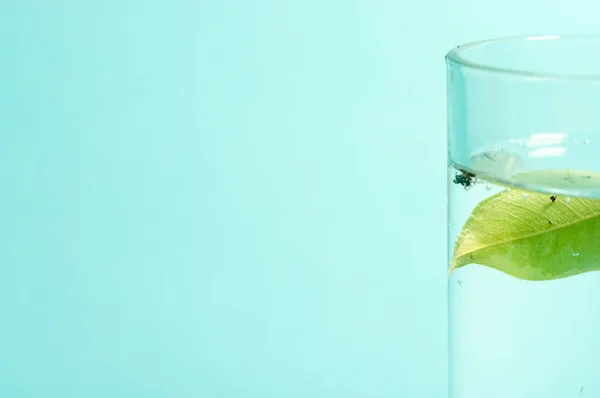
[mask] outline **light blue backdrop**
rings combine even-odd
[[[430,1],[426,3],[389,1],[143,1],[139,0],[69,1],[6,0],[0,6],[0,331],[0,397],[39,397],[194,397],[219,398],[444,397],[446,392],[445,153],[445,77],[443,55],[451,46],[470,40],[521,33],[592,32],[597,23],[594,2],[530,2]]]

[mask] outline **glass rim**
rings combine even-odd
[[[525,69],[500,67],[485,63],[472,61],[463,54],[467,51],[480,46],[487,45],[510,42],[533,41],[545,41],[560,40],[567,41],[588,40],[597,41],[600,45],[600,34],[576,35],[550,35],[533,35],[511,36],[482,40],[467,43],[456,46],[446,53],[445,59],[447,63],[452,63],[464,67],[494,74],[505,75],[511,75],[516,77],[559,80],[581,80],[596,81],[600,82],[600,72],[591,74],[565,73],[557,73],[537,71]]]

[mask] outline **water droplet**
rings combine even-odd
[[[505,188],[507,189],[504,191],[509,192],[512,190],[510,188]]]
[[[465,189],[465,191],[470,191],[472,187],[470,186],[466,186]]]
[[[525,144],[524,143],[523,141],[519,141],[517,145],[518,145],[519,148],[523,148]]]
[[[488,192],[489,191],[492,189],[492,185],[490,184],[486,184],[485,188]]]
[[[579,256],[579,252],[575,251],[573,251],[572,254],[574,256]]]
[[[528,193],[523,193],[522,196],[523,199],[526,199],[528,195],[526,194]]]
[[[584,141],[584,145],[586,146],[589,146],[591,142],[589,139],[587,139]]]
[[[571,199],[567,197],[567,198],[564,199],[564,201],[567,205],[568,204],[571,202]]]
[[[572,144],[577,145],[578,144],[578,140],[575,138],[572,139]]]

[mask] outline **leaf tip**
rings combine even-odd
[[[462,265],[458,263],[456,258],[455,258],[453,259],[452,259],[451,263],[448,269],[448,277],[450,277],[453,272]]]

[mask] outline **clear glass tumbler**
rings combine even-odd
[[[449,341],[449,397],[454,398],[517,398],[600,397],[600,271],[600,220],[600,37],[539,36],[490,40],[456,47],[447,54],[448,137]]]

